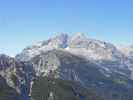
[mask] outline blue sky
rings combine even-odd
[[[0,53],[5,53],[10,55],[14,55],[18,53],[25,47],[28,45],[32,44],[34,42],[47,39],[49,37],[53,36],[54,34],[62,32],[72,34],[79,32],[85,33],[90,37],[110,42],[117,44],[133,44],[133,38],[132,40],[133,34],[133,0],[0,0]]]

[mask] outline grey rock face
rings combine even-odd
[[[5,77],[0,76],[0,100],[23,100],[20,94],[18,93],[17,92],[15,89],[9,86],[4,78]]]
[[[39,42],[33,45],[26,48],[19,54],[14,58],[9,57],[5,55],[0,55],[0,74],[2,78],[4,78],[6,83],[10,87],[18,93],[19,93],[23,100],[28,100],[30,99],[28,95],[32,95],[33,91],[32,86],[36,89],[37,79],[43,79],[47,77],[49,82],[50,79],[60,80],[62,84],[66,83],[70,81],[74,82],[79,83],[81,87],[94,90],[98,96],[102,96],[103,100],[132,100],[133,96],[132,94],[133,90],[133,58],[132,53],[133,55],[133,49],[131,48],[126,49],[126,54],[124,49],[121,50],[117,47],[112,44],[102,41],[91,39],[80,33],[79,33],[74,36],[70,37],[66,34],[62,34],[53,38],[51,38],[45,41]],[[48,90],[48,95],[53,92]],[[64,88],[64,93],[67,92]],[[38,91],[42,90],[40,87]],[[59,86],[60,90],[62,87]],[[68,90],[71,92],[73,90]],[[37,86],[41,86],[40,84]],[[53,96],[50,97],[53,98]]]
[[[89,76],[93,77],[93,75],[89,75],[93,73],[90,71],[96,71],[97,75],[96,74],[97,78],[99,76],[104,77],[102,73],[98,70],[98,66],[95,64],[86,60],[87,59],[81,58],[79,57],[71,54],[67,52],[55,50],[51,50],[53,51],[46,52],[33,58],[30,62],[32,62],[32,63],[37,74],[37,75],[48,76],[50,72],[53,73],[54,73],[54,78],[60,78],[66,80],[71,80],[78,81],[84,84],[86,83],[87,85],[87,82],[85,82]]]
[[[96,91],[97,95],[101,96],[105,99],[103,100],[122,100],[119,98],[126,98],[126,100],[130,100],[129,97],[133,97],[132,93],[131,95],[131,90],[133,93],[133,84],[132,86],[133,81],[131,80],[126,76],[122,74],[115,72],[108,74],[110,75],[109,77],[104,74],[103,71],[105,71],[105,70],[99,67],[99,65],[87,60],[83,57],[76,56],[70,53],[60,50],[53,50],[51,51],[45,52],[33,58],[30,62],[32,62],[33,65],[35,70],[38,74],[37,73],[38,77],[47,77],[50,79],[54,78],[55,79],[67,80],[72,81],[79,83],[83,87],[90,88]],[[113,94],[118,96],[117,99],[111,95]],[[108,94],[109,95],[104,95],[104,94]],[[37,66],[37,71],[36,69]],[[109,65],[109,62],[108,63]],[[111,64],[110,65],[111,67]]]
[[[117,73],[122,74],[131,78],[132,78],[132,74],[133,70],[132,63],[133,57],[131,57],[131,53],[128,57],[126,56],[115,46],[113,44],[102,41],[97,40],[86,37],[85,35],[81,33],[77,33],[77,34],[72,37],[71,37],[66,34],[62,34],[53,38],[51,38],[45,41],[37,43],[32,46],[25,48],[21,53],[16,56],[16,58],[22,61],[29,61],[36,56],[41,54],[42,53],[56,49],[57,50],[63,50],[73,54],[77,56],[82,56],[88,60],[90,60],[92,61],[103,68],[106,75],[107,75],[110,73]]]
[[[1,55],[0,58],[0,74],[3,78],[4,77],[5,80],[9,87],[14,88],[12,89],[16,90],[16,92],[20,94],[22,99],[28,100],[28,96],[30,88],[30,83],[34,75],[34,72],[31,64],[18,61],[19,60],[15,60],[15,59],[5,55]],[[15,98],[14,100],[16,100]]]

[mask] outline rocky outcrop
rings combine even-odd
[[[29,100],[28,97],[29,99],[28,95],[30,91],[29,92],[30,88],[30,82],[31,82],[33,78],[35,73],[34,72],[31,64],[23,62],[21,62],[17,60],[15,60],[15,59],[5,55],[0,55],[0,74],[4,79],[6,82],[9,88],[10,87],[14,89],[14,91],[15,91],[20,94],[22,99],[25,100]],[[20,100],[18,99],[13,99],[16,100]]]

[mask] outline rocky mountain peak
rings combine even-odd
[[[85,37],[85,34],[80,32],[79,32],[75,34],[75,36],[80,37]]]
[[[110,43],[102,41],[89,38],[82,33],[78,33],[71,37],[66,34],[62,33],[61,34],[47,40],[39,42],[28,47],[23,50],[22,53],[18,54],[15,59],[2,54],[0,56],[0,68],[3,70],[0,70],[0,74],[6,81],[8,86],[12,87],[14,89],[19,93],[22,94],[22,100],[28,100],[29,96],[34,98],[39,97],[36,94],[40,95],[40,93],[46,97],[51,93],[53,93],[53,98],[55,94],[58,96],[57,92],[53,91],[56,86],[60,86],[56,89],[62,88],[61,90],[66,86],[68,87],[69,84],[65,84],[71,82],[77,82],[80,86],[88,89],[88,87],[96,90],[98,96],[102,96],[105,100],[122,100],[117,98],[124,96],[125,100],[129,100],[133,97],[132,92],[130,89],[133,90],[133,83],[132,79],[133,75],[133,56],[131,56],[131,52],[133,51],[132,47],[126,48],[126,51],[130,52],[128,57],[122,54],[125,54],[114,45]],[[76,97],[80,98],[79,90],[75,89],[70,85],[69,87],[72,94],[76,94]],[[86,95],[82,93],[81,97],[86,97]],[[48,95],[43,93],[47,91]],[[103,94],[108,93],[108,96]],[[60,91],[60,93],[67,94]],[[51,85],[48,85],[50,81]],[[113,95],[112,97],[112,93],[116,93]],[[59,80],[59,85],[57,84]],[[87,98],[83,100],[88,100]],[[6,100],[4,99],[0,99],[1,100]],[[44,85],[44,89],[42,88]],[[51,88],[50,90],[49,92],[49,88]],[[68,88],[66,88],[68,92]],[[8,100],[10,99],[5,99]],[[63,100],[65,99],[60,99]],[[98,100],[100,99],[95,99]]]
[[[88,54],[93,56],[93,58],[95,57],[96,59],[103,58],[112,58],[113,55],[117,55],[121,56],[120,55],[117,50],[115,46],[112,44],[105,42],[97,40],[91,39],[89,38],[88,40],[87,36],[84,36],[86,35],[82,33],[78,33],[71,37],[64,33],[62,33],[54,37],[49,39],[42,42],[37,43],[37,45],[33,45],[28,47],[21,52],[23,53],[18,54],[17,57],[18,59],[22,60],[26,61],[24,60],[29,60],[35,56],[41,53],[42,52],[46,52],[50,50],[56,49],[60,49],[60,48],[65,50],[65,48],[71,48],[68,50],[76,49],[76,51],[74,51],[74,53],[79,50],[81,51],[80,49],[83,48],[85,49],[86,55]],[[84,51],[82,50],[82,54],[84,54]]]
[[[58,35],[53,38],[49,39],[48,41],[48,45],[55,48],[65,48],[67,45],[69,38],[69,36],[67,34],[63,33],[62,33]]]
[[[14,62],[15,62],[14,59],[4,54],[0,54],[0,70],[3,70],[9,67],[13,66]]]
[[[77,33],[71,38],[71,41],[78,40],[76,41],[81,40],[86,40],[87,38],[87,36],[83,33],[79,33],[81,32]]]

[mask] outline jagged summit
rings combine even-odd
[[[44,41],[40,42],[36,45],[30,46],[30,49],[29,47],[24,49],[21,53],[16,56],[16,58],[22,61],[28,61],[35,57],[36,56],[46,52],[49,51],[56,49],[56,50],[60,50],[71,53],[77,56],[81,56],[89,60],[91,60],[93,61],[102,67],[106,72],[111,73],[115,71],[116,72],[124,75],[129,76],[129,72],[130,70],[126,67],[130,67],[129,64],[127,64],[128,61],[127,60],[125,61],[126,58],[120,50],[116,48],[113,44],[102,41],[89,38],[82,33],[78,33],[71,37],[66,34],[62,33],[54,37]],[[108,62],[110,62],[110,64],[105,64]],[[113,62],[115,62],[115,65],[113,65]]]
[[[48,46],[50,46],[56,48],[65,48],[67,46],[68,42],[69,38],[68,40],[69,36],[67,34],[63,33],[62,33],[58,35],[53,38],[49,39],[48,42]]]
[[[14,62],[14,58],[12,58],[4,54],[0,54],[0,70],[1,70],[8,68],[11,64],[12,66]]]
[[[71,38],[75,39],[80,38],[84,39],[88,37],[83,33],[79,32],[77,33]]]
[[[4,54],[0,54],[0,59],[3,59],[10,58],[8,55]]]
[[[88,38],[86,34],[80,32],[75,34],[71,37],[71,41],[78,40],[76,41],[83,40],[87,40]]]
[[[55,93],[59,93],[51,90],[50,88],[54,86],[52,89],[56,89],[56,87],[60,88],[62,93],[66,96],[66,93],[72,92],[68,96],[76,93],[77,95],[79,90],[71,88],[71,84],[69,87],[67,83],[76,82],[82,87],[87,88],[91,88],[95,90],[98,96],[102,96],[104,99],[102,100],[122,100],[117,98],[123,97],[127,100],[131,100],[132,96],[133,86],[133,80],[132,82],[133,76],[133,64],[132,47],[125,49],[129,52],[127,56],[121,49],[110,43],[102,41],[89,38],[82,33],[78,33],[73,36],[68,35],[63,33],[56,36],[47,40],[42,41],[34,44],[25,48],[21,53],[16,56],[16,58],[12,58],[4,55],[0,55],[0,75],[5,78],[9,86],[12,87],[22,95],[24,99],[22,100],[29,100],[28,97],[30,96],[35,98],[37,97],[36,92],[39,96],[40,94],[47,96],[51,93],[53,93],[53,96],[61,96]],[[68,92],[68,88],[63,89],[65,85],[70,89]],[[49,84],[50,81],[53,84],[47,86],[47,82]],[[52,78],[57,79],[53,83]],[[82,97],[87,97],[84,93]],[[43,80],[44,78],[48,78],[48,80]],[[48,95],[43,93],[47,91]],[[112,96],[112,93],[115,93],[115,95]],[[109,95],[103,95],[107,93]],[[41,88],[44,86],[45,89]],[[87,98],[83,100],[88,100]],[[58,83],[59,80],[59,85]],[[100,99],[95,99],[98,100]],[[40,100],[40,96],[39,99]]]
[[[95,58],[95,59],[99,59],[103,58],[110,59],[116,55],[119,55],[120,56],[120,54],[118,54],[118,52],[115,46],[109,43],[108,43],[101,41],[88,38],[82,33],[78,33],[71,37],[66,34],[62,33],[61,34],[49,39],[38,43],[28,47],[23,50],[22,53],[19,54],[15,57],[18,59],[19,59],[23,61],[24,60],[29,60],[35,56],[41,53],[42,52],[44,52],[55,49],[64,49],[65,51],[65,47],[66,48],[72,51],[76,49],[77,50],[83,49],[84,47],[84,50],[88,52],[89,56]],[[74,52],[76,52],[75,50]],[[84,52],[83,53],[84,55]],[[90,56],[91,55],[93,56]]]

